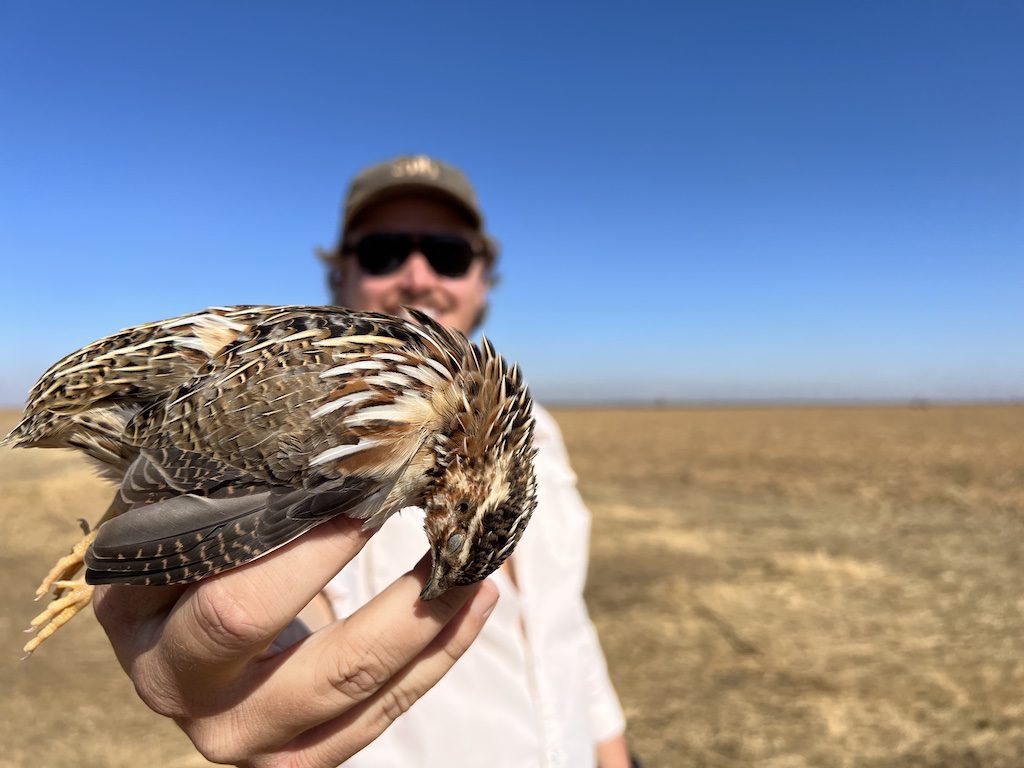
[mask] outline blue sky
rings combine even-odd
[[[0,7],[0,248],[4,263],[0,300],[0,403],[19,404],[38,373],[72,349],[124,326],[220,303],[321,303],[327,299],[313,247],[333,242],[342,191],[350,175],[367,163],[405,152],[430,152],[464,167],[478,186],[493,231],[504,245],[501,282],[485,332],[507,356],[519,359],[541,399],[1024,398],[1024,5],[1010,2],[734,2],[597,4],[219,2],[11,2]]]

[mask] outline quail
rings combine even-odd
[[[29,654],[91,601],[93,585],[108,583],[152,585],[193,582],[254,560],[340,513],[365,521],[364,527],[375,528],[404,506],[422,506],[432,562],[431,575],[420,597],[432,600],[450,587],[485,579],[513,552],[536,505],[532,401],[518,366],[509,366],[485,338],[479,346],[414,309],[404,318],[334,307],[290,306],[239,306],[215,308],[122,330],[70,354],[51,367],[32,389],[22,420],[2,442],[19,447],[73,448],[83,452],[118,489],[100,522],[43,579],[37,598],[54,589],[56,599],[31,623],[38,632],[24,648]]]

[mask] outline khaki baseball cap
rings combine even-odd
[[[438,194],[451,200],[466,212],[477,229],[483,230],[483,217],[474,188],[465,174],[454,166],[425,155],[405,155],[364,169],[351,182],[345,200],[343,212],[342,229],[347,229],[358,215],[370,205],[388,197],[406,191],[426,191]]]

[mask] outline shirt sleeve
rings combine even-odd
[[[548,520],[555,520],[563,528],[558,532],[560,556],[566,558],[570,578],[559,580],[572,590],[574,625],[571,630],[577,639],[576,645],[587,687],[590,726],[595,744],[624,733],[625,720],[619,700],[609,677],[606,660],[595,628],[589,616],[583,596],[588,566],[591,515],[577,489],[576,476],[570,466],[567,452],[559,430],[553,418],[541,408],[536,408],[539,453],[538,460],[544,465],[537,470],[544,475],[541,486],[544,496],[543,503],[550,505]]]
[[[587,672],[587,685],[590,691],[589,716],[595,744],[623,734],[625,730],[625,718],[619,700],[609,677],[606,662],[595,627],[585,614],[581,634],[581,654],[585,661],[585,668]]]

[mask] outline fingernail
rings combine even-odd
[[[484,618],[488,617],[494,609],[499,597],[498,590],[492,587],[485,586],[481,587],[472,598],[469,605],[469,610],[474,613]]]

